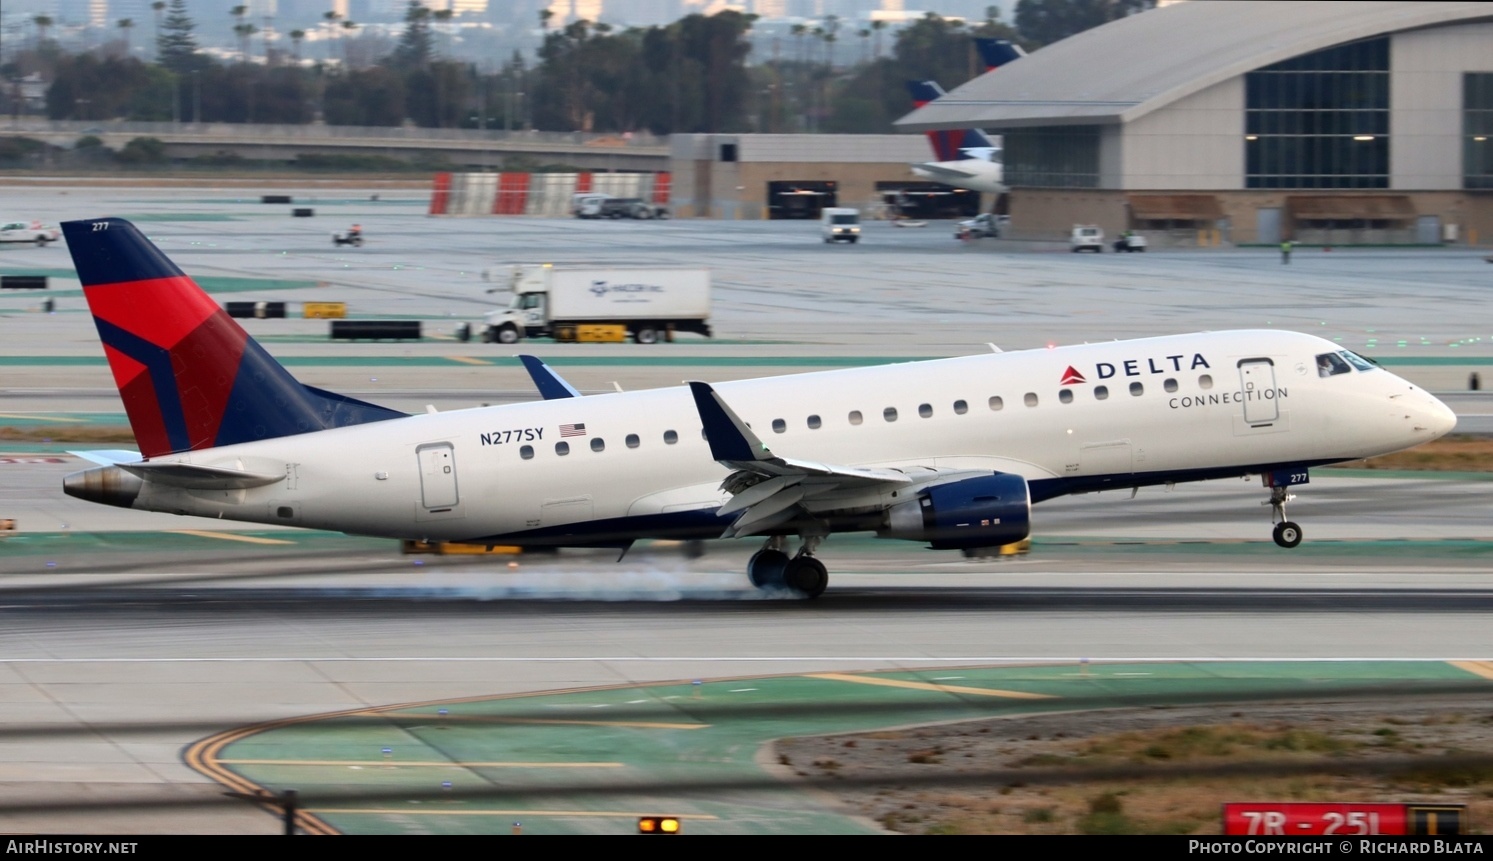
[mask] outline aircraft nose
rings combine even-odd
[[[1438,438],[1452,431],[1457,423],[1457,416],[1446,404],[1433,396],[1425,395],[1426,402],[1418,412],[1415,423],[1417,430],[1428,431],[1433,438]]]

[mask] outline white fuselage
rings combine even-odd
[[[912,172],[918,176],[953,187],[997,194],[1004,193],[1009,190],[1003,181],[1003,163],[975,157],[953,161],[933,162],[911,165]]]
[[[1448,432],[1456,420],[1443,403],[1381,368],[1319,377],[1313,357],[1339,348],[1318,337],[1274,330],[1249,330],[1161,337],[716,383],[715,390],[777,456],[837,464],[928,471],[972,470],[1018,474],[1033,483],[1037,500],[1088,487],[1081,482],[1105,475],[1122,487],[1364,458],[1411,447]],[[542,401],[422,415],[154,458],[287,477],[266,487],[197,491],[146,480],[133,508],[402,538],[464,540],[557,531],[583,536],[596,522],[627,522],[639,538],[670,535],[669,518],[684,513],[711,514],[728,498],[719,485],[731,470],[714,460],[688,387]]]

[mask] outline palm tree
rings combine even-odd
[[[288,34],[293,44],[293,57],[295,65],[300,66],[300,47],[306,35],[305,31],[301,29],[294,29]]]
[[[230,13],[239,21],[232,30],[239,36],[241,53],[241,62],[247,62],[248,50],[247,46],[248,34],[244,20],[248,10],[247,5],[239,5],[231,8]]]
[[[131,30],[134,26],[134,20],[127,18],[117,20],[117,25],[120,29],[125,43],[125,56],[128,57],[131,51]]]
[[[441,30],[443,25],[446,27],[445,31],[447,46],[447,53],[450,53],[452,46],[452,35],[449,28],[449,23],[454,15],[454,11],[449,8],[432,11],[432,17],[437,23],[437,31]]]
[[[38,49],[47,40],[47,30],[53,25],[54,21],[50,16],[44,15],[36,15],[31,19],[38,31]]]
[[[857,31],[857,35],[862,39],[862,58],[861,63],[863,64],[868,61],[869,38],[871,35],[871,30],[866,28],[862,28]]]
[[[871,22],[871,29],[873,30],[875,38],[874,51],[874,59],[879,60],[881,49],[881,31],[887,28],[887,21],[878,19]]]
[[[155,37],[158,44],[160,37],[160,30],[164,11],[168,5],[164,0],[155,0],[149,5],[154,14],[155,22]]]
[[[807,26],[801,23],[792,25],[790,30],[791,34],[795,39],[798,56],[798,61],[801,65],[804,61],[803,48],[803,38],[808,30]]]
[[[335,35],[337,22],[343,16],[335,11],[328,11],[322,14],[327,24],[329,35]],[[331,51],[329,42],[328,49],[328,59],[330,59]]]
[[[361,25],[349,20],[342,20],[341,25],[342,31],[350,38],[354,30]],[[349,60],[348,47],[344,41],[343,48],[343,61],[345,66],[350,66]]]

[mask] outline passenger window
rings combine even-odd
[[[604,450],[605,446],[604,440],[598,437],[592,439],[590,442],[590,446],[593,452],[600,452]]]
[[[925,418],[931,417],[933,413],[933,409],[930,404],[923,404],[919,406],[919,413],[920,417]]]
[[[1106,400],[1109,394],[1107,386],[1099,385],[1094,388],[1093,392],[1096,400]]]
[[[1212,388],[1213,382],[1211,375],[1207,374],[1199,375],[1198,381],[1199,387],[1204,390],[1208,390]]]
[[[640,437],[636,434],[628,434],[625,439],[625,443],[628,448],[638,448],[640,445]]]
[[[1164,380],[1164,390],[1169,393],[1175,393],[1178,389],[1178,382],[1174,379],[1169,378]]]
[[[807,426],[811,429],[819,429],[822,425],[821,417],[818,415],[810,415],[807,419]]]
[[[676,444],[678,440],[678,434],[673,430],[666,430],[663,435],[663,439],[666,444],[671,445]]]
[[[1132,382],[1129,386],[1129,391],[1132,396],[1141,396],[1144,392],[1144,386],[1139,382]]]
[[[895,422],[898,417],[898,413],[895,407],[886,407],[883,412],[883,417],[886,422]]]
[[[528,445],[523,445],[520,449],[520,454],[521,458],[526,460],[534,458],[534,450],[532,446]]]
[[[772,428],[775,433],[784,433],[786,430],[786,422],[780,418],[778,419],[774,419],[772,423]]]
[[[1073,395],[1071,389],[1062,389],[1059,393],[1059,399],[1061,403],[1067,404],[1073,402]]]
[[[1024,396],[1024,402],[1027,407],[1036,407],[1038,404],[1038,396],[1034,393],[1026,393]]]
[[[855,410],[857,411],[851,411],[848,416],[849,423],[854,426],[862,425],[863,419],[861,411]]]
[[[569,443],[562,441],[556,443],[555,448],[556,454],[561,456],[568,455],[570,448]]]
[[[966,401],[962,400],[956,400],[953,404],[953,409],[955,414],[962,415],[967,413],[968,409],[968,405]]]
[[[1351,373],[1352,369],[1348,362],[1336,353],[1324,353],[1316,356],[1316,361],[1319,377],[1327,377],[1342,374]]]
[[[993,411],[999,411],[1003,409],[1003,399],[998,396],[992,396],[989,400],[989,409]]]

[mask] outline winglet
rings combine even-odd
[[[713,458],[723,462],[747,462],[773,459],[773,455],[742,419],[731,410],[709,384],[698,381],[688,381],[703,425]]]
[[[522,362],[545,400],[580,397],[580,393],[536,356],[520,354],[518,357]]]

